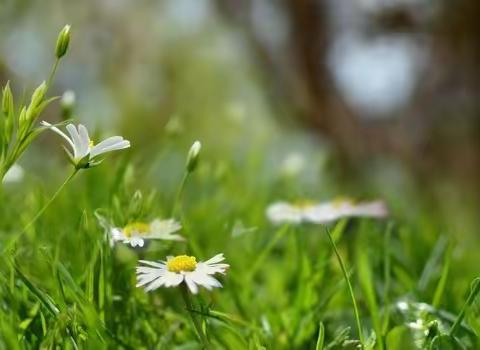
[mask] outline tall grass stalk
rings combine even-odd
[[[350,279],[343,260],[339,253],[335,243],[330,232],[329,228],[325,225],[325,230],[336,256],[342,271],[345,280],[347,284],[354,310],[354,314],[356,323],[357,330],[360,342],[363,349],[364,343],[364,339],[361,324],[359,313],[355,297]]]
[[[210,346],[207,338],[205,334],[202,329],[202,327],[197,315],[194,312],[193,305],[190,294],[189,293],[186,286],[182,286],[182,288],[180,288],[182,292],[182,296],[184,300],[185,304],[193,325],[200,340],[204,349],[210,349]]]

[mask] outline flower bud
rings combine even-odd
[[[56,53],[57,60],[58,59],[62,57],[66,54],[69,45],[70,39],[70,25],[65,25],[65,26],[61,31],[58,36],[55,53]]]
[[[201,149],[201,145],[200,141],[195,141],[191,147],[188,154],[187,159],[186,165],[186,169],[189,173],[194,171],[197,165],[200,151]]]
[[[34,108],[39,106],[42,102],[45,96],[47,88],[46,82],[44,80],[35,90],[32,95],[30,103],[29,108],[33,107]]]
[[[13,98],[12,92],[11,91],[9,82],[8,81],[3,90],[2,97],[2,111],[4,115],[6,118],[10,118],[12,115],[14,111]]]
[[[47,90],[47,86],[44,80],[35,90],[32,95],[31,100],[26,112],[26,120],[33,120],[37,117],[40,112],[38,107],[41,105],[44,99]]]

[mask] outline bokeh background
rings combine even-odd
[[[237,1],[233,0],[130,1],[126,0],[78,1],[42,0],[0,0],[0,82],[12,81],[16,97],[28,92],[47,77],[53,60],[52,54],[57,33],[67,23],[72,25],[71,49],[59,68],[53,91],[60,96],[66,90],[74,91],[76,98],[74,118],[105,134],[121,134],[132,141],[131,158],[137,169],[135,179],[163,186],[162,191],[172,192],[180,174],[186,150],[196,138],[204,144],[205,171],[217,177],[245,166],[245,161],[255,163],[255,173],[250,173],[250,196],[262,182],[285,177],[295,178],[294,184],[279,181],[279,197],[325,199],[341,196],[360,198],[386,198],[396,219],[435,222],[438,233],[456,236],[459,256],[472,244],[478,245],[480,172],[479,64],[480,60],[480,2],[473,0],[354,0],[350,1],[316,0]],[[52,179],[52,190],[64,176],[64,160],[56,138],[41,136],[21,161],[30,178],[42,184],[46,176]],[[61,109],[57,106],[48,109],[42,118],[52,121],[61,120]],[[247,195],[239,188],[236,196]]]

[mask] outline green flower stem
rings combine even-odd
[[[466,311],[474,302],[477,296],[480,292],[480,278],[476,278],[472,283],[471,287],[471,291],[467,299],[467,300],[463,306],[461,311],[449,331],[449,336],[453,336],[463,320],[465,316]]]
[[[184,190],[186,185],[187,180],[189,176],[190,172],[186,171],[185,172],[181,182],[177,190],[172,209],[172,215],[170,216],[174,217],[178,214],[178,210],[181,208],[181,204]]]
[[[57,57],[53,65],[48,79],[46,83],[46,90],[47,92],[51,85],[51,83],[52,83],[57,70],[58,66],[60,60]]]
[[[359,337],[360,342],[363,349],[364,343],[363,333],[362,331],[358,308],[351,283],[344,263],[342,258],[338,251],[335,243],[330,233],[329,229],[325,226],[326,231],[327,235],[335,253],[343,274],[348,287],[354,310],[355,317],[357,330]]]
[[[202,344],[204,349],[208,349],[210,348],[208,340],[202,329],[201,325],[196,315],[193,310],[193,306],[190,294],[185,285],[182,285],[181,289],[182,291],[182,296],[184,300],[186,307],[187,311],[188,311],[193,324],[197,334]]]
[[[77,173],[79,169],[75,169],[71,174],[62,184],[57,190],[54,194],[47,202],[37,213],[28,224],[24,227],[22,231],[21,231],[13,237],[9,244],[4,248],[4,253],[12,248],[15,243],[40,217],[53,202],[58,196],[64,188],[73,178]]]

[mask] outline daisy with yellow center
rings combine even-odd
[[[380,200],[356,203],[348,199],[339,199],[331,201],[318,203],[305,201],[295,203],[281,202],[274,203],[267,208],[266,213],[269,220],[275,224],[291,223],[296,224],[307,222],[321,224],[329,223],[345,217],[364,217],[383,218],[388,215],[388,210],[385,203]]]
[[[175,287],[184,282],[192,294],[198,294],[198,286],[202,286],[209,290],[216,288],[222,287],[221,283],[215,278],[211,276],[218,273],[224,274],[229,267],[229,265],[221,262],[225,260],[223,254],[219,254],[204,262],[198,262],[194,256],[182,255],[173,257],[169,256],[166,261],[157,261],[159,262],[140,260],[141,265],[136,268],[137,278],[137,287],[144,287],[147,292],[154,290],[161,287]]]
[[[133,222],[122,228],[114,227],[110,229],[111,243],[120,242],[131,245],[133,247],[140,246],[138,247],[143,247],[146,240],[152,239],[181,241],[185,240],[182,236],[174,233],[181,229],[180,223],[172,219],[161,220],[157,218],[149,223],[141,222]]]

